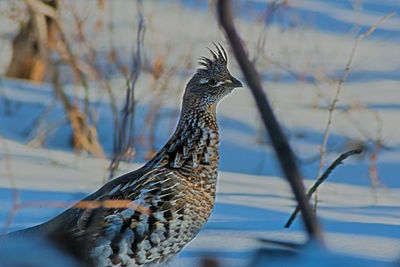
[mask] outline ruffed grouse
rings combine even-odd
[[[28,233],[44,236],[58,235],[65,236],[71,235],[74,239],[83,242],[85,249],[85,256],[94,266],[144,266],[165,263],[195,237],[205,224],[213,209],[216,190],[216,183],[219,158],[219,137],[216,116],[216,104],[235,88],[242,87],[242,83],[232,76],[227,69],[227,55],[222,46],[216,46],[216,51],[210,50],[212,58],[200,57],[200,67],[187,84],[184,95],[180,118],[175,132],[163,148],[148,162],[143,167],[112,180],[94,193],[53,219],[43,224],[10,234],[18,236]],[[104,203],[119,199],[130,204],[113,207],[104,205],[100,208],[88,207],[82,203]]]

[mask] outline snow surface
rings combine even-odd
[[[398,47],[400,20],[398,15],[391,18],[359,44],[349,76],[344,85],[332,126],[326,163],[330,162],[354,144],[363,144],[368,149],[363,156],[348,159],[334,171],[319,191],[320,204],[317,213],[324,230],[327,246],[330,252],[350,257],[351,265],[383,265],[400,258],[400,134],[399,118],[400,114],[400,56]],[[314,78],[328,76],[336,80],[340,78],[357,34],[357,29],[365,30],[391,11],[400,9],[398,1],[364,0],[361,9],[351,6],[349,1],[304,1],[290,1],[289,13],[297,14],[302,18],[315,18],[315,24],[290,28],[276,20],[270,26],[266,41],[265,56],[258,58],[257,63],[264,81],[264,87],[297,155],[308,187],[317,174],[319,150],[327,117],[327,108],[335,92],[338,83]],[[249,90],[245,88],[235,91],[220,103],[218,110],[221,138],[220,178],[215,209],[209,221],[196,239],[189,244],[176,259],[173,265],[186,266],[195,262],[202,256],[217,256],[227,266],[246,266],[261,243],[255,239],[263,238],[300,242],[306,237],[299,217],[290,229],[282,229],[295,205],[291,192],[283,178],[262,127]],[[107,173],[108,160],[73,154],[70,145],[71,129],[64,123],[65,116],[49,85],[36,84],[0,78],[0,225],[4,225],[12,203],[11,179],[15,182],[22,201],[36,206],[19,210],[9,230],[16,230],[37,224],[51,218],[63,210],[55,205],[71,205],[100,186]],[[192,59],[189,71],[183,67],[172,79],[170,87],[181,90],[195,68],[196,59],[208,52],[203,48],[215,40],[224,43],[224,38],[206,4],[201,1],[145,1],[144,8],[147,26],[144,52],[150,57],[154,54],[169,54],[165,59],[172,62],[181,60],[179,54],[189,54]],[[105,93],[99,93],[97,82],[91,82],[91,104],[97,108],[99,138],[108,156],[112,149],[112,118]],[[120,22],[115,33],[120,51],[129,52],[135,39],[136,8],[132,3],[123,3],[129,7],[121,8],[121,2],[113,1]],[[156,132],[156,147],[161,147],[173,129],[180,100],[173,94],[164,96],[162,118]],[[142,72],[137,85],[136,129],[145,129],[145,116],[155,96],[146,89],[152,86],[150,76]],[[263,25],[251,24],[245,14],[239,14],[237,21],[252,56]],[[381,183],[373,190],[368,179],[370,153],[373,148],[372,141],[380,135],[384,145],[377,157],[376,165]],[[138,145],[134,164],[123,163],[118,173],[123,173],[136,168],[145,161],[146,148]],[[315,247],[304,252],[304,266],[310,266],[310,262],[324,261],[323,265],[340,264],[340,259],[329,254],[318,259],[308,259]],[[109,75],[120,108],[124,99],[125,81],[118,76]],[[36,148],[32,142],[34,135],[55,124],[54,130],[47,136],[44,148]],[[0,47],[0,71],[4,71],[10,56],[10,44],[4,42]],[[82,91],[64,78],[69,96],[82,97]],[[0,32],[12,34],[17,27],[3,17]],[[101,41],[102,35],[93,33],[93,42],[106,51],[108,42]],[[267,1],[248,1],[250,8],[261,10]],[[231,55],[230,60],[232,74],[242,78]],[[37,125],[36,120],[49,106],[52,107],[43,121]],[[89,17],[85,26],[89,29],[95,20],[97,9],[93,9],[93,18]],[[302,82],[285,68],[305,78]],[[354,264],[353,258],[359,260],[359,264]],[[97,1],[87,1],[89,6]]]

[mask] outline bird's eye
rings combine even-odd
[[[216,79],[209,79],[208,84],[212,86],[215,86],[217,83]]]

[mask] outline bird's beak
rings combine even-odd
[[[228,85],[230,87],[234,88],[243,87],[242,83],[237,79],[231,76],[227,81],[226,85]]]

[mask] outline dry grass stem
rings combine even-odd
[[[20,201],[20,195],[16,185],[15,178],[12,171],[11,160],[10,154],[9,151],[8,146],[5,140],[0,136],[0,139],[4,149],[4,155],[3,153],[5,167],[7,175],[8,178],[11,186],[12,194],[12,206],[10,211],[6,219],[5,224],[2,231],[2,234],[6,234],[8,230],[11,225],[15,215],[18,210],[18,208]]]
[[[322,143],[320,147],[320,154],[318,172],[317,177],[321,176],[324,165],[324,160],[328,138],[329,138],[330,128],[332,123],[334,111],[336,107],[337,102],[339,101],[339,97],[343,87],[343,85],[348,76],[354,56],[358,46],[359,42],[365,37],[373,33],[376,28],[382,23],[395,14],[395,12],[392,12],[380,19],[379,21],[366,31],[358,36],[355,41],[351,51],[350,55],[346,64],[344,72],[337,86],[335,94],[328,111],[328,117],[324,132]],[[314,211],[316,211],[318,201],[318,197],[315,195],[314,202]]]

